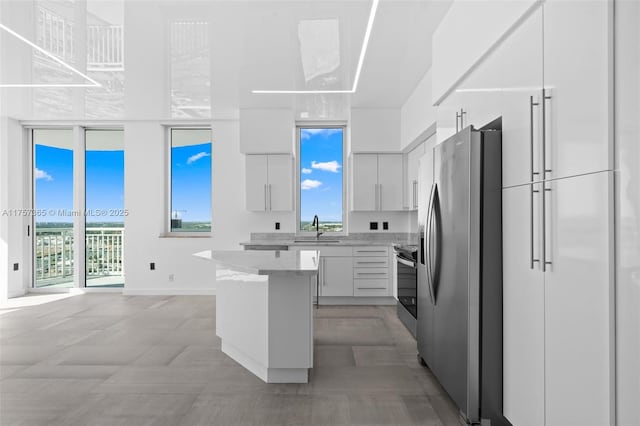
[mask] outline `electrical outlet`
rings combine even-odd
[[[174,274],[169,274],[169,281],[172,282],[174,281]]]
[[[155,270],[155,262],[151,262],[150,265],[150,270]]]
[[[275,222],[275,230],[280,230],[280,222]]]
[[[18,271],[19,269],[19,263],[14,263],[13,266],[13,271]]]
[[[378,230],[378,222],[370,222],[369,227],[370,230]]]
[[[383,224],[383,230],[388,230],[389,228],[389,223],[386,221],[384,221]]]

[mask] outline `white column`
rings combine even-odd
[[[74,191],[73,202],[74,217],[73,219],[74,229],[73,233],[74,237],[74,287],[84,288],[86,286],[85,265],[85,219],[84,215],[85,205],[85,135],[84,128],[79,126],[74,126],[73,131],[73,193]]]

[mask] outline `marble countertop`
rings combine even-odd
[[[219,251],[206,250],[198,253],[194,253],[194,256],[213,261],[231,269],[251,274],[262,275],[280,275],[284,274],[305,275],[316,275],[318,271],[320,252],[315,250],[287,251]]]
[[[247,245],[258,246],[316,246],[314,245],[323,246],[389,246],[397,241],[356,240],[348,239],[339,240],[337,239],[330,239],[328,238],[324,240],[322,238],[318,241],[311,239],[306,241],[298,240],[256,240],[241,242],[240,245],[245,246]]]

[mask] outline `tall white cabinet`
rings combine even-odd
[[[502,73],[503,165],[504,415],[515,425],[535,425],[556,426],[612,424],[615,410],[613,400],[613,273],[611,237],[613,232],[612,185],[610,74],[610,4],[603,1],[565,2],[549,0],[531,14],[490,56],[498,64],[509,62],[516,67]]]
[[[574,2],[548,0],[533,8],[519,23],[469,74],[443,103],[438,125],[438,140],[442,140],[461,126],[459,115],[466,126],[482,127],[494,118],[502,117],[503,155],[503,189],[504,415],[516,426],[537,426],[608,425],[613,423],[615,407],[613,400],[613,268],[612,147],[611,62],[612,2],[597,0]]]

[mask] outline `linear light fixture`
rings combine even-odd
[[[348,94],[356,92],[369,41],[371,32],[378,6],[380,0],[373,0],[363,42],[357,67],[352,88],[345,90],[252,90],[252,93],[257,94]]]
[[[31,87],[36,87],[40,88],[45,87],[101,87],[102,85],[95,80],[63,61],[44,49],[27,39],[4,24],[0,23],[0,28],[32,47],[74,73],[79,75],[91,83],[28,83],[6,84],[0,83],[0,87],[16,88]]]

